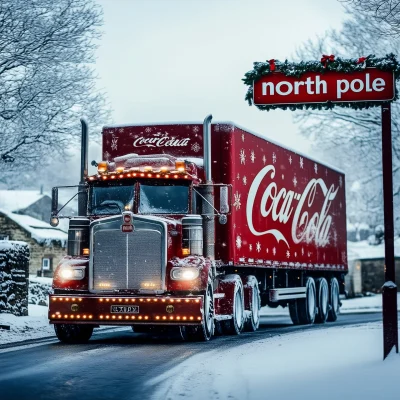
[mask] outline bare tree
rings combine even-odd
[[[373,108],[357,111],[345,108],[335,108],[330,111],[320,111],[314,110],[300,111],[295,113],[295,121],[299,123],[302,134],[314,141],[315,147],[328,162],[341,168],[347,173],[347,187],[348,215],[353,222],[368,222],[372,225],[382,223],[382,177],[381,154],[381,108]],[[322,37],[314,41],[308,41],[298,50],[297,55],[300,59],[319,59],[322,53],[339,55],[346,58],[356,58],[373,54],[383,56],[390,52],[399,53],[400,41],[380,35],[380,25],[373,16],[357,13],[351,13],[340,31],[331,30]],[[392,109],[394,193],[396,208],[399,204],[400,184],[400,106],[396,103],[392,103]],[[396,225],[399,232],[400,225],[399,220]]]
[[[341,0],[342,2],[347,4],[353,11],[358,13],[360,12],[373,17],[379,24],[379,30],[385,34],[398,36],[400,33],[400,1],[396,0]]]
[[[106,114],[104,95],[96,89],[96,77],[90,64],[94,62],[94,53],[97,41],[100,37],[100,27],[102,23],[102,11],[93,0],[1,0],[0,5],[0,169],[2,173],[0,178],[3,182],[23,171],[44,164],[56,155],[65,155],[65,151],[73,145],[79,133],[79,117],[85,115],[93,121],[98,122]]]

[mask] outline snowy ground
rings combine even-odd
[[[278,399],[283,400],[303,399],[312,400],[338,400],[373,399],[398,400],[400,396],[400,387],[397,380],[400,375],[400,355],[392,353],[386,361],[382,363],[382,327],[380,323],[372,323],[358,326],[312,330],[265,339],[236,347],[222,348],[193,356],[161,376],[148,382],[149,387],[160,384],[154,399],[172,400],[184,397],[185,399],[238,400]]]
[[[48,308],[44,306],[29,304],[29,316],[25,317],[17,317],[10,314],[0,313],[0,325],[6,325],[10,326],[10,330],[0,329],[0,344],[16,342],[32,339],[45,337],[54,336],[54,331],[53,326],[48,324]],[[375,295],[373,296],[346,300],[342,300],[341,313],[367,312],[380,312],[382,309],[382,295]],[[261,310],[261,315],[268,316],[288,316],[288,310],[281,307],[274,309],[264,306]],[[37,278],[39,283],[46,283],[46,278]],[[400,292],[398,295],[398,308],[400,312]]]

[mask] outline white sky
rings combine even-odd
[[[209,113],[213,114],[214,120],[230,120],[300,151],[307,152],[309,145],[298,133],[297,128],[292,122],[292,113],[288,111],[263,112],[254,107],[249,107],[244,100],[246,87],[241,80],[246,72],[251,69],[254,61],[262,61],[273,58],[283,60],[294,55],[296,48],[308,39],[323,34],[327,28],[339,28],[345,16],[342,6],[337,0],[123,0],[97,0],[104,8],[104,35],[100,44],[96,69],[100,77],[100,85],[107,91],[113,111],[113,122],[117,124],[168,121],[200,121]]]

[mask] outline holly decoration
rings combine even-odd
[[[371,55],[364,57],[346,59],[332,55],[323,55],[320,61],[302,61],[298,63],[287,61],[281,62],[275,59],[264,62],[255,62],[253,70],[246,73],[243,79],[244,84],[249,86],[245,98],[248,101],[249,105],[253,105],[253,82],[261,78],[274,72],[282,73],[287,76],[293,76],[298,78],[305,73],[310,72],[317,72],[323,74],[328,71],[335,71],[343,73],[350,73],[358,71],[363,71],[367,68],[371,67],[386,71],[393,71],[396,80],[400,79],[400,64],[395,55],[391,53],[383,57],[378,57]],[[301,109],[331,109],[335,106],[356,109],[363,109],[377,106],[381,106],[382,102],[371,102],[337,103],[327,102],[325,103],[302,104],[280,105],[255,105],[258,109],[268,111],[272,109],[288,109],[292,110]],[[399,99],[397,86],[394,100]]]

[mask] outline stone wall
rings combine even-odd
[[[41,244],[32,239],[30,233],[21,227],[5,215],[0,212],[0,234],[4,234],[8,236],[10,240],[23,241],[28,243],[30,251],[29,273],[37,275],[37,271],[42,270],[42,258],[50,258],[51,262],[50,271],[45,271],[44,276],[52,277],[55,268],[60,260],[66,253],[66,249],[56,242],[52,242],[49,244]]]
[[[380,292],[382,287],[385,282],[384,277],[384,259],[366,259],[361,261],[361,271],[362,287],[363,293],[371,292],[375,293]],[[395,262],[396,284],[399,292],[400,288],[400,260],[396,258]]]
[[[19,316],[23,316],[28,315],[28,296],[29,274],[29,248],[27,243],[14,241],[0,241],[0,312],[7,312]]]

